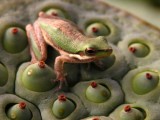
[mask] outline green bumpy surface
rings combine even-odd
[[[0,63],[0,120],[8,120],[12,119],[21,120],[102,120],[160,120],[160,116],[158,111],[160,111],[159,98],[160,100],[160,63],[159,59],[160,55],[160,37],[159,30],[149,25],[145,24],[140,20],[131,15],[97,0],[69,0],[13,0],[12,1],[1,0],[0,9],[1,18],[0,19]],[[38,58],[42,57],[40,51],[35,41],[31,41],[31,47],[28,43],[25,28],[27,24],[32,23],[36,20],[40,11],[44,11],[47,14],[61,17],[73,21],[86,36],[97,37],[101,35],[108,40],[109,44],[113,49],[111,56],[101,59],[98,64],[93,62],[88,64],[78,64],[64,63],[64,69],[68,85],[69,86],[64,85],[60,91],[57,91],[59,84],[55,83],[56,76],[53,69],[55,59],[59,54],[51,46],[47,46],[47,59],[44,64],[39,62],[31,63],[30,46]],[[21,103],[25,103],[26,107],[24,108],[23,104],[20,106]],[[59,94],[64,97],[59,98]],[[99,42],[95,42],[94,44],[99,44]]]

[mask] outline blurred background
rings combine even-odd
[[[156,26],[160,28],[160,0],[103,0],[110,4],[118,7],[128,11],[133,14]]]

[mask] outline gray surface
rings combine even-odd
[[[106,2],[118,7],[128,11],[141,18],[148,22],[152,23],[154,25],[158,26],[160,29],[160,7],[158,8],[157,6],[157,8],[153,6],[147,2],[145,1],[147,0],[105,0],[103,1],[107,1]]]

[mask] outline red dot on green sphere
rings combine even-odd
[[[146,78],[148,79],[152,79],[152,75],[150,73],[146,73]]]
[[[58,14],[54,12],[50,13],[54,16],[58,16]]]
[[[63,95],[60,95],[58,96],[58,100],[62,102],[65,101],[67,100],[65,99],[67,99],[65,95],[61,94]]]
[[[95,26],[94,28],[93,26],[92,31],[96,33],[97,31],[98,33],[98,30]]]
[[[93,87],[91,88],[96,88],[98,84],[95,82],[91,82],[91,84],[89,84]]]
[[[21,109],[25,109],[26,105],[26,103],[25,102],[21,102],[20,101],[19,106]]]
[[[45,68],[45,62],[43,61],[39,61],[38,65],[39,65],[40,68]]]
[[[124,111],[127,112],[131,111],[131,107],[132,106],[128,105],[124,107]]]
[[[136,48],[133,47],[129,47],[130,52],[135,53],[136,52]]]
[[[15,34],[19,33],[18,32],[18,27],[17,29],[16,27],[12,29],[12,33]]]
[[[91,120],[101,120],[98,118],[94,118]]]

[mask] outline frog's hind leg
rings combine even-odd
[[[34,27],[30,24],[26,26],[27,36],[28,36],[28,40],[30,48],[31,58],[31,62],[34,63],[38,61],[45,61],[47,57],[47,53],[46,46],[44,39],[41,33],[41,31],[37,25],[35,24],[34,23]]]

